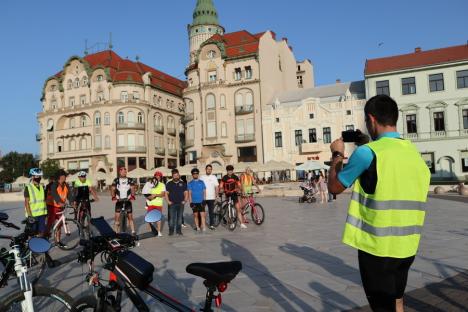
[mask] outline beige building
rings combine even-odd
[[[329,161],[331,156],[330,149],[330,143],[341,136],[341,131],[359,129],[366,133],[364,113],[365,95],[364,81],[359,81],[348,83],[337,82],[336,84],[279,93],[265,109],[262,117],[264,149],[268,151],[265,155],[265,161],[273,160],[280,161],[286,161],[296,165],[300,165],[308,160]],[[354,144],[346,143],[346,156],[350,155],[355,148]]]
[[[193,16],[193,22],[188,27],[190,47],[190,62],[186,71],[188,87],[182,92],[186,108],[184,122],[186,130],[185,141],[186,162],[201,165],[214,162],[221,165],[232,164],[243,161],[264,162],[266,149],[263,142],[262,115],[264,110],[278,92],[314,87],[313,68],[310,61],[297,62],[287,39],[277,40],[275,33],[270,31],[254,34],[244,30],[226,34],[223,27],[219,25],[217,12],[211,0],[198,0]]]
[[[126,166],[131,170],[137,168],[148,169],[159,166],[178,167],[181,155],[179,134],[184,131],[181,125],[184,107],[181,93],[186,83],[137,61],[135,62],[122,58],[112,51],[108,50],[82,57],[71,57],[65,64],[62,71],[46,80],[43,88],[42,103],[42,111],[38,115],[40,133],[36,136],[40,144],[40,155],[42,160],[49,159],[59,160],[61,166],[71,171],[88,170],[93,173],[98,171],[115,174],[117,167]]]

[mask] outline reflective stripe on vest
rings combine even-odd
[[[45,194],[42,185],[39,185],[39,188],[36,187],[30,184],[27,185],[29,197],[29,203],[32,216],[35,217],[45,215],[47,214],[47,212],[45,200]]]
[[[375,194],[367,194],[361,186],[360,179],[356,180],[349,207],[347,219],[343,236],[343,242],[353,247],[374,255],[382,257],[405,258],[415,255],[417,251],[425,215],[425,204],[429,187],[430,171],[414,145],[410,141],[390,138],[382,138],[366,145],[375,153],[377,170],[377,182]]]
[[[84,187],[86,186],[91,187],[92,185],[91,181],[88,179],[85,180],[85,182],[81,182],[81,180],[79,179],[77,180],[75,180],[74,185],[76,187]]]
[[[164,184],[160,182],[155,187],[151,189],[150,194],[153,195],[159,195],[163,192],[164,188]],[[161,207],[163,206],[163,198],[161,197],[157,197],[152,200],[148,202],[148,206],[152,206]]]

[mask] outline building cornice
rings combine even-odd
[[[422,67],[405,68],[405,69],[390,71],[372,74],[365,74],[365,79],[381,77],[386,76],[403,74],[417,72],[426,71],[436,69],[440,69],[453,67],[458,66],[468,65],[468,60],[464,60],[462,61],[454,62],[438,64],[430,65]]]

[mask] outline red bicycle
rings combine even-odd
[[[242,208],[242,216],[245,221],[245,215],[249,214],[250,213],[252,221],[257,225],[261,225],[264,221],[265,218],[264,209],[261,204],[255,202],[254,196],[252,195],[260,193],[258,192],[254,192],[249,194],[248,195],[248,196],[243,198],[247,200],[247,202]]]

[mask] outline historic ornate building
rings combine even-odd
[[[38,114],[40,133],[36,136],[40,144],[40,154],[42,161],[48,158],[59,160],[61,166],[73,172],[81,169],[88,170],[92,173],[99,171],[107,173],[116,171],[117,166],[125,165],[131,170],[135,168],[150,168],[163,166],[176,167],[181,156],[179,134],[183,129],[181,122],[183,115],[182,91],[186,83],[137,61],[135,62],[120,57],[115,52],[108,50],[82,57],[72,56],[65,64],[62,71],[46,80],[43,88],[42,103],[42,112]]]
[[[201,165],[214,162],[222,165],[244,161],[253,161],[264,162],[265,152],[263,140],[262,115],[266,106],[277,92],[314,87],[312,64],[308,60],[297,62],[286,38],[277,41],[275,32],[269,31],[254,34],[244,30],[229,33],[219,24],[217,12],[211,0],[198,0],[193,15],[193,22],[187,27],[190,45],[190,62],[186,70],[187,86],[183,92],[186,109],[184,121],[186,130],[185,141],[186,162]]]

